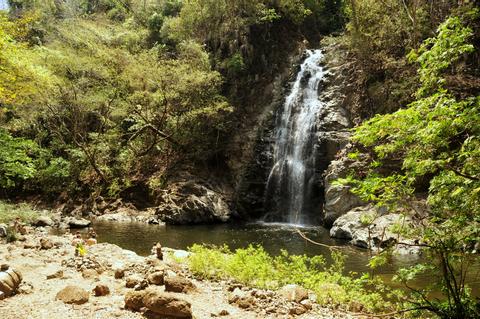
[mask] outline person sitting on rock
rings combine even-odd
[[[93,232],[90,232],[89,237],[86,242],[87,245],[90,246],[97,244],[97,238],[96,240],[97,235],[95,231],[91,231]]]
[[[81,236],[80,232],[77,231],[72,241],[72,246],[76,247],[75,248],[75,256],[78,256],[79,254],[79,249],[84,246],[84,242]]]

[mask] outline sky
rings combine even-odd
[[[4,10],[9,8],[8,7],[7,0],[0,0],[0,10]]]

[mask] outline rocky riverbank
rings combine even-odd
[[[197,280],[189,271],[186,265],[180,261],[189,253],[164,248],[147,257],[143,257],[114,245],[103,243],[88,247],[85,256],[75,256],[71,235],[53,236],[40,226],[27,234],[22,241],[0,244],[0,263],[5,264],[24,275],[15,295],[0,301],[0,317],[4,319],[77,318],[205,318],[219,317],[230,318],[353,318],[346,314],[319,307],[314,301],[315,296],[302,288],[294,285],[287,286],[278,292],[249,288],[233,282],[224,281],[218,282]],[[157,256],[161,251],[163,260]]]

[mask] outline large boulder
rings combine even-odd
[[[80,305],[85,303],[88,302],[89,298],[89,292],[84,289],[77,286],[69,285],[57,293],[55,300],[60,300],[67,304],[75,304]]]
[[[162,292],[158,290],[150,290],[145,293],[143,300],[143,305],[151,311],[157,314],[168,317],[181,318],[192,318],[192,311],[190,302],[179,298],[173,294]]]
[[[400,241],[403,242],[408,242],[400,238],[398,234],[392,232],[392,227],[397,224],[407,225],[411,223],[411,219],[403,214],[397,213],[388,213],[371,206],[366,206],[353,209],[337,219],[334,223],[330,231],[330,236],[335,238],[349,240],[353,245],[364,248],[381,249],[395,244]],[[413,251],[410,250],[405,252],[411,253]]]
[[[91,221],[88,220],[83,218],[77,218],[71,217],[66,220],[66,221],[70,228],[85,228],[90,226],[91,225]]]
[[[161,220],[168,224],[193,224],[206,223],[225,222],[229,220],[231,212],[225,198],[219,193],[201,184],[191,181],[179,182],[171,185],[168,190],[163,193],[161,197],[161,203],[157,208],[156,213]]]
[[[32,225],[37,227],[41,227],[52,226],[55,224],[52,218],[48,216],[44,215],[40,215],[33,221]]]
[[[331,227],[338,218],[348,212],[353,208],[358,207],[365,204],[357,196],[350,192],[350,187],[345,185],[337,185],[334,183],[337,179],[345,177],[351,168],[352,170],[351,163],[347,163],[347,159],[343,159],[337,160],[331,162],[325,174],[325,188],[324,223],[327,227]]]
[[[168,276],[164,278],[165,290],[165,291],[181,293],[186,293],[195,290],[195,285],[189,280],[183,277],[179,276]]]

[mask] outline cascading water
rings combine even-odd
[[[269,212],[265,217],[265,222],[281,222],[295,224],[310,225],[318,223],[318,218],[320,209],[315,203],[317,183],[315,169],[316,149],[316,117],[323,104],[319,97],[319,84],[327,72],[319,64],[323,57],[321,50],[308,50],[306,59],[303,63],[290,92],[285,101],[282,109],[277,117],[273,158],[274,164],[268,177],[265,202]]]

